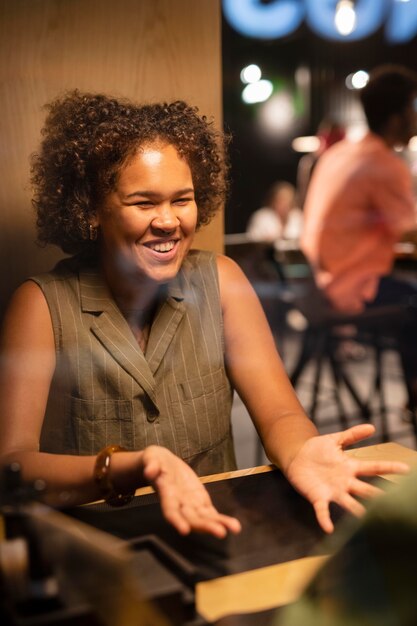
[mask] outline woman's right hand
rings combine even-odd
[[[167,521],[173,525],[181,535],[186,535],[192,531],[211,534],[219,538],[224,538],[228,532],[239,533],[241,529],[240,522],[235,518],[219,513],[214,506],[206,489],[190,466],[167,449],[160,446],[150,446],[143,451],[141,458],[143,477],[155,490],[159,497],[163,514]]]

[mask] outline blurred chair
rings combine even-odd
[[[302,335],[300,352],[290,375],[291,383],[296,387],[307,365],[313,365],[313,383],[311,401],[307,411],[314,422],[318,407],[324,368],[328,364],[334,383],[334,395],[338,410],[341,428],[348,427],[347,415],[343,403],[341,393],[343,386],[357,407],[362,418],[369,421],[375,414],[380,416],[382,441],[389,441],[383,355],[384,351],[388,349],[399,351],[398,332],[406,311],[402,305],[379,306],[357,314],[346,314],[334,310],[316,285],[307,260],[304,256],[305,271],[303,280],[295,279],[290,272],[291,263],[287,263],[285,254],[280,253],[276,260],[287,288],[286,300],[291,300],[291,306],[305,318],[305,328]],[[347,340],[346,331],[347,327],[353,329],[353,340],[370,348],[372,359],[372,369],[368,392],[365,398],[359,392],[341,354],[341,345]],[[412,424],[417,442],[417,425],[411,395],[402,369],[402,374],[413,419]],[[378,400],[377,407],[373,409],[374,397]],[[298,262],[303,255],[299,251]]]
[[[287,291],[286,278],[282,271],[280,264],[276,263],[274,257],[274,246],[270,243],[253,241],[249,239],[245,233],[239,233],[225,236],[225,254],[236,261],[251,283],[259,298],[272,331],[278,340],[280,352],[283,348],[283,343],[285,320],[290,303],[286,303],[286,295]]]

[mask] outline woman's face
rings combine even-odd
[[[120,172],[115,189],[105,199],[96,216],[96,224],[99,228],[102,261],[107,272],[119,276],[147,279],[159,284],[165,283],[175,277],[192,243],[196,227],[197,213],[192,176],[187,162],[180,157],[175,147],[169,144],[158,142],[143,146]]]

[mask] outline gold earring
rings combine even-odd
[[[91,224],[89,224],[89,237],[90,241],[95,241],[97,240],[98,232],[98,228],[94,226]]]

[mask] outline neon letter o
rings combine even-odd
[[[223,0],[223,8],[224,16],[232,27],[243,35],[263,39],[271,39],[283,37],[291,33],[296,30],[303,20],[305,13],[304,0],[277,0],[268,4],[263,4],[258,0]]]
[[[306,20],[311,29],[318,34],[328,39],[336,40],[351,41],[362,39],[370,35],[380,27],[387,15],[389,7],[390,0],[379,0],[379,3],[374,0],[358,0],[355,4],[355,9],[357,18],[356,23],[356,27],[353,32],[348,35],[341,35],[336,29],[334,21],[336,5],[338,0],[305,0],[306,10]]]

